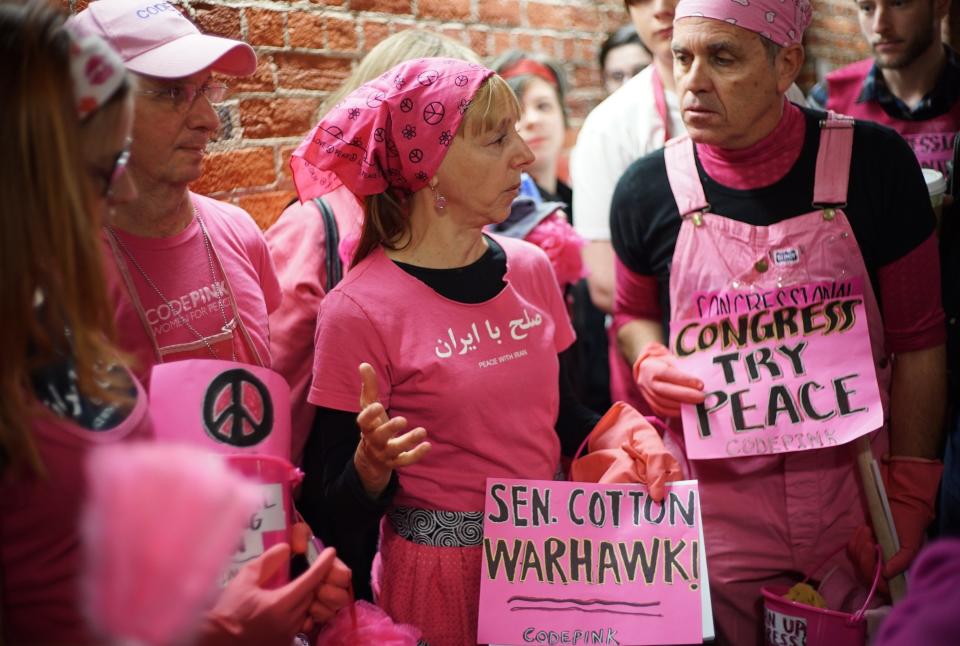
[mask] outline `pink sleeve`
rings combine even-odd
[[[945,318],[941,301],[940,265],[936,236],[932,236],[899,259],[879,269],[878,274],[879,288],[887,350],[894,353],[915,351],[935,347],[944,343],[946,339]]]
[[[369,363],[377,374],[381,403],[389,410],[391,391],[391,378],[387,348],[380,335],[361,306],[341,290],[334,290],[325,297],[317,322],[313,368],[313,380],[307,400],[312,404],[341,411],[359,412],[360,382],[358,367],[363,362]]]
[[[633,320],[640,319],[646,319],[660,322],[662,315],[659,300],[659,290],[657,281],[655,277],[638,274],[634,272],[621,262],[620,257],[615,257],[615,273],[614,328],[618,329]]]

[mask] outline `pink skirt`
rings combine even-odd
[[[379,582],[378,604],[397,622],[411,624],[422,630],[422,639],[430,646],[472,646],[476,644],[480,579],[482,555],[481,546],[459,547],[437,547],[418,544],[400,537],[386,518],[382,524],[380,548],[380,576],[373,575]]]

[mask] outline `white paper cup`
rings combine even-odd
[[[922,170],[928,191],[929,196],[939,224],[942,213],[942,209],[943,197],[946,190],[946,181],[942,173],[934,169],[924,168]]]

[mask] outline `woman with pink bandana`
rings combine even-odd
[[[366,201],[363,231],[350,273],[325,298],[317,329],[314,379],[308,400],[319,407],[313,436],[306,447],[305,465],[319,453],[325,472],[303,486],[302,507],[326,500],[336,521],[359,531],[384,515],[378,602],[398,621],[418,626],[428,644],[476,644],[483,506],[486,477],[552,479],[557,472],[562,447],[572,452],[597,419],[568,396],[557,357],[574,339],[560,290],[545,252],[526,242],[483,232],[485,227],[505,219],[520,188],[520,173],[534,158],[516,130],[520,109],[510,87],[490,70],[459,60],[433,58],[405,62],[353,92],[323,119],[292,156],[294,176],[301,199],[308,200],[339,181]]]
[[[944,335],[933,215],[920,171],[908,146],[892,131],[873,124],[835,118],[788,103],[783,96],[803,64],[802,32],[812,19],[808,0],[681,0],[676,9],[672,45],[676,86],[687,134],[634,163],[617,184],[611,215],[612,241],[618,257],[615,312],[623,322],[618,338],[634,366],[638,387],[659,416],[673,419],[669,436],[679,455],[686,457],[679,416],[680,405],[704,402],[703,381],[681,370],[664,342],[669,321],[696,318],[694,294],[771,289],[862,276],[871,354],[861,366],[876,371],[886,424],[870,436],[876,458],[884,458],[886,490],[902,549],[883,566],[885,578],[904,571],[920,546],[936,494],[941,466],[936,460],[944,401]],[[860,578],[871,572],[874,549],[850,446],[750,457],[686,461],[687,473],[700,481],[706,546],[719,642],[739,645],[760,643],[762,630],[759,596],[761,585],[797,583],[804,574],[827,580],[821,591],[833,609],[848,609],[867,592]]]

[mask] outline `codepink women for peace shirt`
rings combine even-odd
[[[446,299],[393,263],[380,248],[357,265],[325,299],[318,323],[313,383],[308,400],[318,406],[347,411],[359,411],[360,382],[357,366],[368,361],[378,374],[381,401],[391,416],[405,416],[410,428],[425,427],[433,449],[420,463],[399,470],[399,488],[395,505],[458,511],[482,511],[486,477],[552,479],[558,467],[560,448],[554,428],[559,406],[557,354],[571,344],[575,337],[547,255],[529,243],[496,236],[507,257],[506,286],[496,297],[479,304],[463,304]]]
[[[145,238],[114,229],[120,243],[111,245],[110,233],[104,230],[104,250],[109,296],[114,305],[119,344],[123,350],[134,355],[137,361],[133,367],[138,378],[147,386],[151,367],[158,362],[151,336],[155,337],[158,347],[168,349],[184,344],[195,347],[165,356],[166,361],[189,358],[214,358],[185,322],[210,340],[218,359],[230,360],[235,348],[238,360],[270,367],[268,314],[279,306],[281,298],[280,288],[264,237],[250,216],[238,207],[191,193],[190,198],[207,229],[212,246],[213,271],[199,224],[195,218],[181,233],[165,238]],[[234,301],[244,328],[236,327],[232,336],[218,342],[213,339],[234,316]],[[121,267],[132,282],[143,311],[139,312],[121,272]],[[165,298],[161,299],[146,277],[155,284]]]

